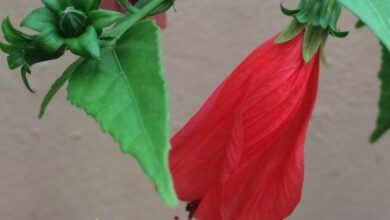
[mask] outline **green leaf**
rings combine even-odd
[[[108,26],[113,24],[114,22],[123,17],[123,14],[119,12],[110,10],[99,9],[101,10],[95,10],[90,12],[88,16],[91,21],[93,26],[97,29],[101,29]]]
[[[381,68],[379,73],[379,77],[382,83],[381,88],[380,101],[379,105],[380,111],[377,121],[377,126],[375,130],[371,136],[370,141],[373,143],[378,141],[382,137],[384,133],[390,129],[390,52],[386,47],[382,45],[383,56],[382,57],[382,63]]]
[[[58,18],[48,9],[44,7],[37,9],[33,11],[21,22],[21,26],[30,28],[32,29],[40,32],[45,30],[46,29],[55,29],[58,24]]]
[[[69,38],[65,39],[66,43],[66,44],[71,52],[77,55],[82,56],[87,58],[100,59],[100,51],[99,40],[95,29],[93,26],[89,26],[85,32],[80,36],[75,38]]]
[[[100,61],[89,59],[83,62],[74,73],[69,81],[68,92],[68,97],[72,104],[83,109],[99,123],[103,131],[111,134],[114,140],[118,142],[123,152],[132,154],[137,160],[145,172],[154,183],[163,200],[169,205],[177,205],[177,200],[168,166],[168,154],[170,146],[169,137],[168,97],[166,83],[163,76],[163,70],[160,52],[159,28],[151,21],[143,21],[138,23],[124,33],[114,48],[107,48],[102,51],[102,57]]]
[[[370,28],[376,35],[386,46],[390,50],[390,2],[387,0],[340,0],[341,3],[356,15],[359,19],[370,27]]]
[[[46,109],[48,105],[52,99],[59,90],[69,79],[77,68],[82,62],[85,59],[80,58],[68,67],[64,72],[52,85],[45,97],[41,105],[40,111],[38,117],[41,118],[43,117]]]

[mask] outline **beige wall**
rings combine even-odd
[[[70,107],[63,90],[49,108],[46,117],[39,121],[36,116],[40,102],[51,83],[72,60],[72,56],[34,67],[31,83],[38,93],[31,95],[24,89],[18,73],[6,70],[5,56],[0,54],[0,219],[10,220],[107,220],[172,219],[175,214],[184,214],[183,209],[169,210],[163,206],[154,192],[152,187],[131,157],[121,154],[118,147],[109,136],[102,133],[96,123],[80,110]],[[379,64],[379,46],[369,30],[353,31],[354,18],[348,13],[344,13],[340,26],[352,32],[347,40],[330,39],[327,48],[328,61],[333,65],[330,69],[322,68],[320,93],[306,146],[306,180],[301,204],[290,219],[295,220],[386,220],[390,218],[390,134],[379,143],[372,146],[368,144],[368,136],[374,125],[379,84],[376,75]],[[170,13],[170,28],[163,33],[166,73],[170,85],[172,113],[172,131],[176,131],[195,111],[213,89],[252,49],[285,27],[289,19],[281,15],[278,1],[247,0],[243,1],[227,0],[177,0],[177,14]],[[26,13],[40,4],[38,0],[0,0],[0,17],[10,15],[13,21],[19,22]]]

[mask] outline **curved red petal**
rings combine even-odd
[[[175,187],[180,198],[186,201],[201,200],[196,215],[200,220],[244,220],[248,219],[271,220],[283,219],[290,214],[300,200],[303,177],[303,148],[307,127],[315,101],[317,92],[319,65],[319,54],[307,64],[303,61],[302,54],[303,34],[284,44],[274,44],[275,37],[261,45],[221,84],[201,109],[172,140],[172,149],[170,157],[171,170],[175,183]]]

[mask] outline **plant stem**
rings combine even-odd
[[[150,2],[133,14],[127,13],[126,17],[115,25],[112,29],[107,31],[103,33],[101,37],[104,38],[111,38],[115,40],[117,40],[130,28],[136,23],[140,20],[144,18],[149,15],[150,11],[151,12],[161,4],[165,2],[167,0],[151,0]]]
[[[136,13],[140,10],[139,9],[135,7],[126,0],[118,0],[119,4],[127,11],[131,13]]]

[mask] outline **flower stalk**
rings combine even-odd
[[[169,9],[173,4],[173,0],[151,0],[151,1],[141,8],[135,13],[133,14],[127,13],[127,16],[117,23],[117,25],[110,30],[107,31],[103,33],[102,38],[110,38],[116,40],[117,40],[131,27],[136,23],[142,19],[148,16],[154,15],[154,11],[159,8],[166,5],[170,5],[167,7],[165,11]]]

